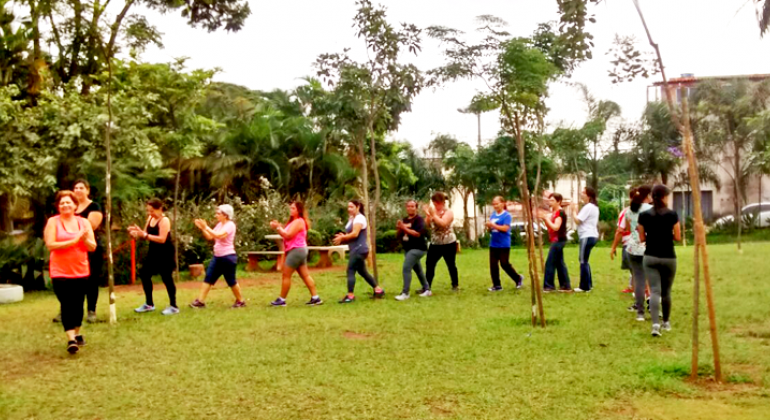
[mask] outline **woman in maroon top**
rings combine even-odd
[[[559,291],[568,292],[572,291],[569,276],[565,262],[563,250],[566,244],[567,240],[566,228],[567,220],[566,214],[561,207],[562,197],[559,193],[552,193],[548,198],[552,213],[550,214],[541,214],[540,218],[546,225],[548,229],[551,244],[546,262],[544,278],[544,292],[550,292],[555,290],[554,277],[555,273],[558,273],[560,287]]]

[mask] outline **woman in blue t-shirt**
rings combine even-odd
[[[495,210],[486,224],[487,229],[491,232],[491,238],[489,252],[490,271],[492,279],[492,286],[487,290],[494,292],[503,290],[501,285],[499,268],[501,267],[505,272],[516,284],[517,289],[523,287],[523,276],[517,273],[509,261],[511,246],[511,227],[512,217],[505,209],[505,200],[500,196],[496,196],[492,201],[492,205]]]

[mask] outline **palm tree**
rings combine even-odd
[[[760,29],[760,35],[762,38],[770,28],[770,0],[754,0],[757,5],[761,5],[757,10],[757,16]]]
[[[478,139],[478,148],[482,148],[481,129],[481,114],[499,108],[499,104],[494,99],[482,94],[478,94],[471,99],[471,103],[465,108],[459,108],[458,112],[469,114],[475,114],[477,117]]]

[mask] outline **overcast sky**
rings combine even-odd
[[[148,12],[148,18],[164,32],[165,49],[151,49],[142,56],[145,61],[166,62],[178,57],[189,57],[190,68],[221,68],[215,79],[262,90],[290,89],[302,83],[301,77],[314,75],[313,63],[320,53],[339,52],[349,46],[359,58],[364,51],[351,26],[356,6],[354,0],[299,0],[265,1],[251,0],[252,13],[244,29],[237,33],[211,32],[187,27],[182,18],[172,15],[163,16]],[[704,76],[770,73],[770,41],[760,39],[752,0],[640,0],[654,40],[660,45],[669,78],[688,73]],[[553,84],[550,91],[548,125],[578,126],[584,123],[586,111],[577,90],[568,83],[579,82],[587,84],[596,98],[615,101],[622,107],[624,120],[637,121],[645,105],[647,87],[654,81],[642,79],[621,85],[613,85],[607,75],[610,57],[606,55],[616,34],[636,36],[640,47],[648,50],[644,32],[631,0],[607,0],[593,8],[598,22],[589,28],[595,39],[594,59],[581,65],[570,80]],[[489,14],[501,17],[509,23],[509,31],[516,36],[530,35],[538,23],[558,19],[556,0],[388,0],[379,2],[387,7],[388,18],[392,23],[409,22],[419,26],[442,25],[473,32],[477,15]],[[424,90],[416,99],[411,113],[404,115],[401,127],[393,136],[423,148],[437,133],[450,134],[475,146],[477,137],[476,116],[458,113],[483,86],[477,82],[453,83],[436,90]],[[443,64],[440,45],[425,36],[421,54],[411,60],[424,71]],[[499,128],[498,116],[491,112],[482,117],[482,136],[486,141],[495,136]]]

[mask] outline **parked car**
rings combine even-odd
[[[744,225],[751,224],[756,227],[770,227],[770,203],[765,202],[761,203],[754,203],[747,205],[741,209],[741,213]],[[723,227],[734,222],[734,215],[727,215],[714,222],[714,227]]]

